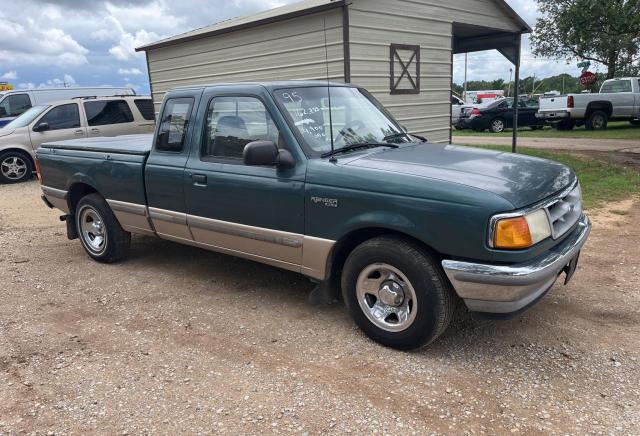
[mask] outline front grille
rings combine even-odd
[[[580,185],[576,184],[575,188],[566,195],[550,205],[546,208],[548,212],[552,230],[552,236],[555,240],[560,237],[570,229],[578,220],[582,214],[582,199]]]

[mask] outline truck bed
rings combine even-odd
[[[84,138],[45,143],[40,147],[45,148],[63,150],[73,150],[114,153],[133,155],[147,155],[151,150],[153,138],[153,134],[137,134],[133,135],[125,135],[114,137],[104,137]]]

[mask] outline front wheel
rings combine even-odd
[[[87,254],[96,261],[110,263],[118,261],[126,257],[129,249],[131,235],[123,230],[106,201],[99,194],[89,194],[79,201],[75,214],[75,222],[80,240]]]
[[[26,181],[32,177],[33,167],[31,160],[26,153],[18,151],[9,150],[5,152],[0,153],[0,181],[8,184],[13,183],[17,183]]]
[[[490,123],[489,130],[493,133],[500,133],[504,131],[506,126],[505,120],[501,118],[494,118]]]
[[[342,275],[342,287],[343,297],[354,320],[367,336],[384,345],[403,350],[417,348],[432,342],[445,331],[451,320],[454,309],[454,294],[447,280],[435,259],[425,250],[413,242],[399,237],[383,236],[366,241],[354,249],[345,262]]]

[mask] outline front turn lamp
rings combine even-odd
[[[527,248],[551,236],[551,231],[548,218],[546,212],[542,209],[520,216],[500,219],[495,222],[493,244],[494,248],[507,249],[520,249]]]

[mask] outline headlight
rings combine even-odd
[[[527,248],[551,236],[551,230],[546,211],[542,209],[523,215],[495,220],[493,231],[493,247],[503,249],[518,249]]]

